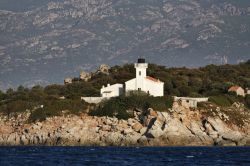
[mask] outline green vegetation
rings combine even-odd
[[[46,101],[44,107],[35,109],[36,110],[32,111],[30,118],[29,116],[29,121],[32,122],[38,121],[42,121],[46,119],[46,117],[57,116],[62,115],[62,112],[70,114],[78,114],[87,110],[87,105],[84,101],[78,100],[71,100],[65,99],[67,100],[54,100]]]
[[[33,88],[29,89],[22,86],[18,87],[17,90],[9,89],[5,92],[0,91],[0,112],[8,115],[17,112],[23,112],[27,110],[33,110],[29,121],[42,120],[49,116],[61,115],[63,110],[67,110],[67,112],[76,114],[85,111],[89,104],[80,101],[80,97],[85,96],[99,96],[102,85],[118,83],[123,83],[135,77],[135,70],[133,64],[128,64],[123,66],[115,66],[111,68],[108,75],[100,73],[96,74],[87,82],[83,81],[78,78],[72,79],[75,81],[71,84],[63,85],[50,85],[45,87],[35,86]],[[231,85],[238,85],[244,87],[242,88],[250,87],[250,61],[236,65],[224,65],[220,66],[212,65],[196,69],[180,68],[167,68],[163,66],[159,66],[154,64],[149,64],[148,75],[159,79],[165,83],[164,92],[165,96],[183,96],[200,97],[205,96],[210,97],[210,101],[220,106],[226,107],[235,102],[242,102],[250,109],[250,99],[249,95],[245,98],[237,97],[235,94],[226,92]],[[116,116],[119,118],[127,118],[131,116],[131,114],[125,110],[136,108],[144,109],[150,107],[162,111],[171,106],[171,103],[169,97],[163,98],[155,98],[138,94],[133,94],[129,97],[118,97],[102,103],[98,108],[91,112],[92,115],[105,116]],[[38,107],[44,105],[43,109]],[[64,100],[59,99],[64,96]]]
[[[218,105],[219,106],[228,107],[232,105],[233,103],[237,102],[241,102],[240,99],[240,97],[238,97],[235,95],[229,95],[225,94],[227,95],[212,96],[209,99],[209,101],[214,103]]]
[[[245,101],[246,99],[246,104],[249,109],[250,109],[250,95],[247,95]]]
[[[169,107],[170,109],[172,106],[173,101],[172,97],[154,97],[142,94],[133,94],[129,96],[128,97],[122,96],[105,101],[99,105],[96,109],[90,112],[90,115],[97,116],[105,116],[116,117],[119,119],[127,119],[133,116],[133,110],[135,109],[139,109],[144,110],[150,108],[152,108],[159,111],[167,111]]]
[[[47,116],[48,117],[62,115],[63,111],[65,112],[63,113],[78,114],[87,110],[88,104],[78,98],[70,98],[62,100],[59,95],[62,92],[58,89],[64,86],[53,85],[45,88],[40,86],[36,86],[31,89],[23,88],[22,86],[18,87],[16,91],[10,89],[4,94],[0,103],[0,112],[5,113],[3,114],[9,115],[13,113],[19,113],[24,112],[27,110],[31,110],[31,115],[29,119],[30,122],[45,120]]]

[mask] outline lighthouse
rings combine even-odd
[[[125,83],[125,90],[126,92],[133,91],[143,91],[149,94],[150,95],[157,97],[158,96],[164,96],[164,82],[162,82],[158,79],[148,76],[147,77],[147,73],[148,63],[146,63],[145,59],[141,58],[136,61],[138,62],[134,64],[134,66],[136,70],[136,77],[126,82]]]
[[[138,91],[142,91],[140,90],[144,91],[145,90],[144,79],[146,78],[147,74],[148,63],[145,62],[145,59],[138,59],[137,63],[134,64],[134,66],[136,70],[136,88]]]

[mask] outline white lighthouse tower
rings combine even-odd
[[[134,66],[136,70],[136,77],[126,82],[125,83],[125,90],[126,92],[135,91],[143,91],[149,94],[150,95],[157,97],[158,96],[164,96],[164,82],[162,82],[158,79],[148,76],[147,77],[147,73],[148,63],[145,62],[145,59],[139,58],[141,59],[138,59],[137,63],[134,64]]]
[[[145,59],[138,59],[137,63],[134,64],[136,71],[136,89],[139,91],[145,91],[145,88],[144,81],[147,75],[147,72],[146,71],[148,67],[148,63],[145,62]]]

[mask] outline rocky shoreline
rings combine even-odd
[[[47,118],[45,121],[32,123],[26,123],[29,114],[20,114],[16,117],[10,118],[2,115],[0,122],[0,145],[5,146],[34,145],[59,146],[216,146],[245,146],[250,145],[250,126],[247,122],[244,126],[239,127],[236,125],[230,125],[223,120],[220,116],[205,116],[202,114],[202,110],[192,110],[175,102],[173,108],[167,112],[158,112],[151,109],[144,111],[138,110],[134,110],[135,117],[127,120],[118,120],[117,118],[103,117],[95,117],[84,114],[78,116],[74,115],[69,115]]]

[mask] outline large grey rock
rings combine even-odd
[[[123,136],[120,132],[111,132],[106,136],[105,141],[106,142],[110,145],[116,145],[116,146],[120,145],[122,140]]]
[[[91,74],[83,71],[80,73],[80,79],[86,81],[90,80],[92,76]]]
[[[218,118],[214,118],[208,117],[207,122],[210,123],[210,124],[215,131],[217,131],[221,136],[223,133],[227,133],[229,130],[230,132],[230,130],[222,120]]]
[[[205,130],[202,125],[201,122],[193,121],[192,121],[190,125],[190,128],[189,128],[192,134],[193,134],[200,139],[201,142],[205,145],[209,144],[213,144],[213,139],[204,132]]]
[[[232,141],[237,142],[241,140],[242,138],[243,140],[243,136],[240,132],[236,131],[232,131],[232,132],[223,133],[222,137],[223,139]]]
[[[164,133],[163,129],[162,131],[161,128],[154,128],[156,129],[152,129],[148,130],[147,135],[146,133],[147,137],[153,138],[157,138],[163,135]]]
[[[147,127],[143,127],[142,129],[141,127],[140,134],[143,135],[147,132]]]
[[[109,72],[110,67],[106,64],[101,64],[99,68],[100,72],[105,73],[103,74],[108,74]]]

